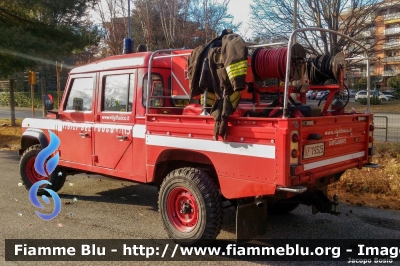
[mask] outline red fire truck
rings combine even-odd
[[[47,179],[52,183],[48,188],[56,191],[61,190],[67,174],[94,173],[159,187],[159,211],[166,230],[171,238],[182,244],[207,244],[218,236],[221,228],[222,208],[234,205],[237,210],[237,239],[247,239],[265,233],[267,212],[285,213],[294,210],[300,203],[312,206],[314,212],[337,214],[337,198],[331,200],[326,197],[327,186],[339,180],[344,171],[352,168],[373,167],[371,160],[373,153],[373,118],[371,113],[344,112],[344,108],[334,109],[332,102],[339,92],[345,90],[344,79],[344,57],[320,59],[332,70],[337,82],[333,84],[312,84],[312,80],[301,77],[302,83],[296,83],[288,77],[295,64],[308,65],[306,58],[293,58],[291,40],[286,48],[270,48],[274,45],[249,45],[249,65],[246,78],[249,89],[242,92],[242,101],[229,119],[229,134],[225,140],[216,141],[213,137],[214,118],[210,115],[208,106],[188,97],[190,93],[187,72],[187,59],[192,50],[168,50],[136,53],[114,56],[72,69],[59,107],[56,112],[52,111],[46,118],[28,118],[23,120],[22,129],[20,171],[22,179],[27,189],[40,180]],[[282,70],[284,77],[279,83],[270,85],[264,80],[256,79],[254,64],[262,64],[263,58],[253,61],[257,54],[268,54],[264,51],[253,52],[260,47],[264,49],[286,49],[286,56],[279,55],[287,64]],[[58,148],[59,164],[49,177],[39,175],[34,168],[35,159],[38,153],[50,143],[49,130],[56,134],[61,142]],[[330,92],[323,109],[306,102],[305,93],[308,89]],[[280,117],[243,116],[250,111],[254,113],[270,108],[282,110]],[[282,105],[271,107],[265,93],[276,94]]]

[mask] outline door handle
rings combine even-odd
[[[88,135],[88,133],[86,133],[80,132],[79,135],[83,138],[87,137]]]
[[[128,138],[128,136],[123,135],[125,136],[117,135],[116,138],[120,140],[121,141],[122,141]]]

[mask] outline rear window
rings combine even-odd
[[[163,83],[162,78],[160,75],[156,74],[152,74],[152,83],[150,89],[150,95],[152,96],[149,100],[149,107],[163,107],[164,105],[164,98],[157,98],[153,96],[157,96],[164,96],[164,87]],[[143,80],[143,84],[142,101],[143,106],[146,107],[147,90],[148,76],[149,75],[146,75]]]

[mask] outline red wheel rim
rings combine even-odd
[[[167,212],[169,219],[176,229],[182,232],[189,232],[193,230],[196,226],[198,221],[199,214],[198,205],[193,193],[189,190],[183,187],[175,187],[169,194],[167,200]]]
[[[29,160],[26,166],[26,171],[27,177],[31,184],[33,184],[39,181],[44,180],[48,180],[48,177],[42,176],[36,172],[35,168],[34,167],[36,156],[34,157],[29,159]]]

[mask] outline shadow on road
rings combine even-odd
[[[151,207],[153,211],[158,211],[157,201],[158,199],[158,195],[157,188],[151,186],[145,185],[133,184],[131,185],[124,185],[124,187],[102,191],[95,193],[99,196],[88,195],[84,195],[80,194],[78,195],[62,193],[59,194],[60,198],[67,199],[72,199],[78,196],[80,200],[86,201],[103,202],[107,203],[128,204],[139,205]]]

